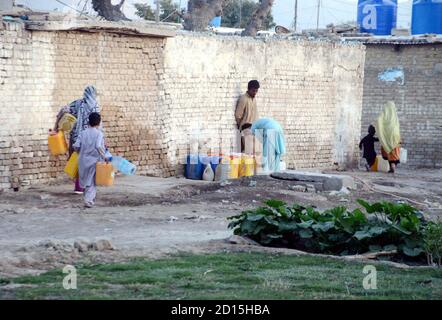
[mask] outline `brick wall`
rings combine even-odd
[[[382,110],[385,102],[389,100],[395,101],[401,126],[401,134],[404,141],[403,147],[408,150],[408,165],[415,167],[442,167],[442,147],[440,142],[442,138],[442,92],[441,88],[442,76],[442,44],[428,44],[424,45],[404,45],[400,46],[388,45],[367,45],[366,54],[362,123],[362,136],[366,135],[368,125],[374,122]]]
[[[262,84],[258,99],[261,116],[270,116],[281,122],[286,132],[288,152],[286,159],[290,167],[329,167],[335,162],[342,164],[353,164],[357,157],[357,142],[361,108],[364,47],[321,43],[257,40],[249,39],[182,35],[169,39],[120,35],[106,33],[25,31],[20,23],[10,23],[0,33],[0,170],[0,188],[10,188],[12,177],[18,177],[22,186],[37,183],[44,183],[64,176],[62,169],[67,158],[49,156],[47,144],[47,130],[53,126],[56,114],[60,107],[82,96],[83,88],[90,84],[97,86],[107,140],[112,153],[122,155],[136,164],[141,175],[169,176],[183,172],[179,162],[194,140],[191,133],[204,132],[203,137],[213,139],[200,144],[201,151],[218,144],[220,135],[226,140],[234,138],[234,108],[237,97],[246,90],[246,82],[252,78],[258,78]]]
[[[0,119],[2,123],[0,130],[0,188],[8,188],[12,177],[19,177],[22,185],[53,180],[63,175],[66,158],[49,156],[47,144],[47,130],[53,127],[56,114],[63,105],[81,97],[85,86],[92,84],[97,87],[107,141],[112,151],[125,156],[137,165],[140,174],[161,175],[171,174],[166,159],[167,150],[162,135],[162,109],[159,104],[159,84],[162,71],[162,48],[165,40],[160,38],[128,37],[113,34],[68,32],[30,32],[23,30],[22,24],[10,23],[0,34],[0,88],[1,92],[0,107]]]
[[[203,148],[218,147],[222,135],[223,142],[236,141],[234,114],[237,97],[246,91],[247,82],[252,79],[257,79],[262,83],[257,98],[260,117],[273,117],[283,126],[287,144],[287,154],[284,158],[289,168],[331,167],[335,161],[343,165],[352,165],[357,161],[358,153],[356,146],[358,142],[361,110],[364,51],[362,46],[340,45],[329,43],[247,39],[236,37],[218,37],[198,35],[190,36],[186,35],[168,39],[165,49],[165,80],[164,87],[167,99],[166,104],[171,113],[168,131],[171,143],[168,155],[174,159],[182,159],[188,152],[189,141],[193,141],[194,133],[201,132]],[[225,152],[233,151],[226,145]]]

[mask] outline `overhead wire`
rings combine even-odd
[[[84,13],[84,9],[86,8],[87,0],[86,1],[82,11],[81,11],[74,7],[60,0],[54,0],[57,2],[77,12],[78,13],[80,13],[80,16],[83,15],[87,16],[89,18],[96,19],[96,17],[89,15],[88,15]],[[81,2],[82,1],[78,2],[81,3]]]

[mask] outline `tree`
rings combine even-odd
[[[180,15],[180,11],[179,4],[171,2],[173,1],[171,0],[161,0],[160,3],[161,10],[160,19],[161,21],[170,22],[177,22],[177,20],[179,20]]]
[[[155,20],[155,14],[151,6],[143,3],[135,3],[134,6],[136,10],[135,14],[140,17],[146,20]]]
[[[187,12],[183,15],[184,19],[184,28],[187,30],[198,31],[202,31],[206,29],[211,19],[222,12],[223,7],[228,0],[189,0],[188,4],[188,8]]]
[[[177,21],[181,15],[179,5],[171,0],[160,0],[160,21],[165,22],[177,22]],[[155,13],[151,6],[143,3],[136,3],[134,5],[137,10],[135,14],[146,20],[155,20]]]
[[[228,0],[225,5],[223,9],[222,16],[222,26],[226,27],[239,28],[245,28],[245,27],[252,17],[253,13],[259,8],[259,4],[251,0]],[[275,26],[272,13],[270,11],[263,22],[262,28],[267,30]]]
[[[256,9],[242,34],[244,36],[255,36],[260,28],[262,28],[264,22],[268,15],[271,11],[273,4],[274,0],[260,0],[259,7]]]
[[[160,4],[161,10],[160,20],[165,21],[174,21],[178,17],[184,18],[184,29],[192,31],[203,31],[207,29],[210,21],[216,16],[223,15],[224,19],[223,26],[245,27],[243,34],[252,36],[256,35],[257,31],[262,28],[268,29],[274,26],[273,18],[271,10],[274,0],[260,0],[259,4],[249,0],[243,0],[241,24],[239,22],[239,0],[188,0],[187,12],[179,12],[180,8],[170,0],[161,0]],[[136,4],[137,15],[148,20],[154,20],[154,13],[150,6],[143,4]]]
[[[92,0],[93,9],[98,13],[98,15],[110,21],[117,21],[126,20],[126,21],[130,20],[124,14],[121,10],[122,5],[124,4],[125,0],[121,0],[119,4],[113,6],[111,0]]]

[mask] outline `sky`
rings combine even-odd
[[[324,27],[328,24],[332,23],[337,24],[356,20],[357,10],[357,0],[320,0],[321,4],[320,9],[320,27]],[[298,30],[311,29],[316,28],[317,18],[317,0],[298,0]],[[293,27],[294,13],[294,6],[295,0],[275,0],[272,11],[276,24],[291,28]],[[16,0],[16,3],[26,5],[32,9],[43,10],[51,10],[55,9],[65,11],[71,11],[73,10],[55,0]],[[405,28],[410,27],[411,21],[411,0],[399,0],[398,17],[398,27]],[[139,2],[147,3],[153,6],[154,0],[126,0],[124,7],[124,11],[127,16],[132,19],[137,19],[133,4]],[[68,5],[77,8],[82,8],[82,4],[86,0],[58,0]],[[187,5],[187,0],[172,0],[184,7]],[[112,0],[114,2],[118,4],[119,0]]]

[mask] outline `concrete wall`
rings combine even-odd
[[[442,146],[440,142],[442,138],[442,92],[441,88],[442,76],[442,44],[428,44],[424,45],[404,45],[400,46],[388,45],[368,45],[366,55],[363,104],[362,125],[362,135],[366,135],[368,125],[374,122],[382,110],[385,102],[389,100],[395,101],[398,112],[401,128],[401,133],[404,143],[403,147],[408,150],[408,165],[416,167],[442,167]]]
[[[10,188],[12,177],[18,177],[22,186],[37,183],[44,183],[64,176],[62,169],[67,158],[49,156],[47,144],[47,130],[53,126],[56,113],[64,105],[80,97],[86,85],[93,84],[98,89],[107,140],[112,153],[123,155],[137,165],[139,173],[158,176],[169,176],[183,172],[179,161],[195,141],[193,133],[203,131],[203,138],[212,137],[211,141],[200,141],[200,152],[218,144],[220,136],[226,140],[235,138],[233,115],[236,99],[246,88],[246,82],[252,78],[260,79],[262,86],[258,100],[261,116],[271,116],[282,123],[287,137],[288,153],[286,159],[290,167],[331,167],[335,161],[345,166],[354,164],[357,158],[358,129],[360,125],[364,47],[358,46],[303,42],[273,41],[203,36],[179,36],[167,39],[118,35],[106,33],[25,31],[21,24],[11,23],[0,34],[0,173],[0,188]]]

